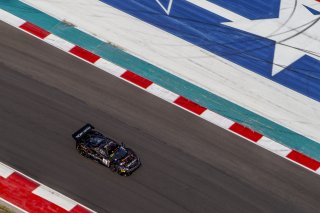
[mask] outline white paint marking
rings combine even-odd
[[[289,148],[284,146],[283,145],[276,142],[264,136],[256,143],[256,144],[274,153],[283,157],[285,157],[293,150]]]
[[[160,86],[153,83],[153,84],[149,86],[149,87],[145,90],[152,94],[171,103],[172,103],[180,96]]]
[[[67,52],[72,49],[72,48],[76,46],[75,45],[63,39],[62,39],[59,37],[52,34],[51,34],[45,38],[44,41],[62,50]]]
[[[8,178],[13,172],[14,174],[14,170],[4,164],[0,162],[0,176],[4,177],[2,178]]]
[[[74,208],[77,204],[76,202],[65,196],[43,185],[42,185],[38,187],[31,193],[38,195],[44,199],[49,201],[68,211],[69,211]]]
[[[233,22],[236,21],[247,21],[250,20],[246,18],[235,13],[217,5],[210,2],[206,0],[185,0],[195,5],[211,12],[227,19]]]
[[[94,63],[96,67],[97,67],[115,76],[120,77],[125,71],[126,73],[126,69],[122,68],[121,67],[114,64],[102,58],[101,58]]]
[[[235,122],[216,113],[209,110],[206,110],[206,111],[202,113],[200,117],[201,117],[206,120],[225,129],[229,129]]]
[[[164,6],[159,0],[156,0],[156,1],[165,12],[168,16],[169,15],[171,11],[173,0],[169,0],[169,2],[166,8],[165,4]]]
[[[320,175],[320,169],[319,167],[317,171],[316,169],[316,173]]]
[[[0,20],[1,20],[13,26],[18,28],[19,27],[26,22],[26,21],[15,16],[5,11],[0,9]]]

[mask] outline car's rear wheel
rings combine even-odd
[[[77,144],[76,147],[76,148],[80,154],[81,155],[85,157],[88,157],[88,155],[85,147],[81,144]]]

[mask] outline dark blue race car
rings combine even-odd
[[[102,164],[108,167],[113,171],[121,175],[127,176],[137,169],[141,164],[140,160],[134,152],[130,148],[126,148],[123,143],[119,144],[113,140],[104,136],[103,134],[95,130],[91,124],[87,124],[71,135],[76,140],[76,148],[80,154],[86,157],[93,159]]]

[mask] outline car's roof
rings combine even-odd
[[[90,146],[95,147],[100,146],[104,144],[106,144],[106,137],[100,133],[98,132],[92,132],[88,138],[87,137],[86,143]]]
[[[119,144],[115,141],[114,140],[104,136],[103,134],[97,131],[92,131],[89,135],[88,133],[88,138],[84,141],[86,142],[88,146],[93,147],[103,146],[108,145],[114,145],[119,146]]]

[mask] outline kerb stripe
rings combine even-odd
[[[206,109],[207,108],[203,107],[200,105],[188,99],[181,96],[177,98],[174,102],[176,104],[196,114],[201,115]]]
[[[242,125],[238,123],[235,123],[228,129],[250,140],[254,142],[256,142],[260,140],[263,136],[263,135],[257,132],[253,131],[253,130]]]
[[[305,155],[294,150],[293,151],[289,153],[286,157],[298,163],[303,165],[308,168],[314,171],[315,171],[320,168],[320,162],[317,161]]]
[[[149,87],[153,82],[138,75],[130,71],[127,71],[125,72],[120,76],[130,82],[135,84],[145,89]]]
[[[20,28],[42,39],[46,38],[49,34],[50,36],[50,32],[47,31],[29,22],[26,22],[19,27]]]
[[[79,47],[80,46],[76,46],[72,48],[69,52],[89,62],[94,63],[101,58],[99,57],[101,56],[99,56],[88,51],[83,48]]]

